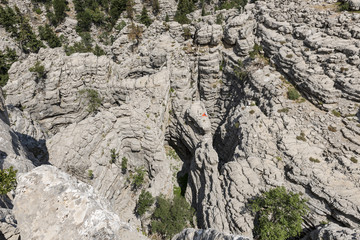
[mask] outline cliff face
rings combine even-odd
[[[107,46],[97,38],[101,31],[94,27],[91,32],[95,40],[106,52],[105,56],[98,57],[91,53],[77,53],[67,56],[62,48],[42,49],[36,54],[23,55],[11,67],[7,84],[5,105],[0,104],[0,120],[3,141],[0,142],[3,169],[13,165],[22,172],[28,172],[35,166],[48,163],[92,186],[101,198],[105,198],[113,212],[136,227],[144,226],[146,221],[133,215],[139,193],[132,188],[131,179],[141,168],[147,172],[142,187],[156,196],[163,194],[170,197],[176,180],[173,176],[188,176],[185,196],[195,209],[199,228],[214,228],[214,232],[196,233],[189,229],[176,239],[191,238],[204,233],[203,239],[210,239],[224,231],[252,238],[253,216],[246,206],[250,198],[275,186],[284,186],[289,190],[302,193],[309,201],[310,212],[303,223],[308,234],[325,221],[333,222],[331,227],[313,232],[310,239],[317,239],[341,227],[348,229],[349,233],[360,226],[360,166],[360,108],[359,52],[360,15],[352,12],[338,12],[334,1],[314,1],[270,0],[251,3],[241,10],[221,10],[203,17],[200,10],[190,13],[191,24],[183,25],[173,21],[164,22],[166,15],[172,17],[176,10],[176,2],[159,0],[162,12],[149,27],[142,26],[144,30],[140,40],[129,39],[131,28],[130,20],[124,18],[126,25],[123,29],[112,33],[114,42]],[[63,33],[72,44],[78,37],[74,29],[76,25],[71,8],[67,18],[57,28],[58,34]],[[35,73],[28,70],[38,62],[44,66],[45,75],[41,78]],[[12,46],[19,51],[11,37],[6,34],[0,47]],[[31,1],[18,6],[23,13],[31,12]],[[29,216],[19,216],[20,233]],[[171,145],[182,161],[175,160],[167,145]],[[30,21],[34,26],[46,20],[37,18]],[[141,11],[142,3],[138,0],[133,8]],[[24,199],[38,197],[30,196],[16,202],[20,210]],[[100,104],[88,94],[95,91]],[[31,187],[31,181],[22,181],[24,188]],[[222,239],[239,239],[233,235]],[[122,164],[125,158],[129,161],[126,167]],[[209,4],[207,11],[213,10],[213,6]],[[47,175],[44,167],[41,174]]]

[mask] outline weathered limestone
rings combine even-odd
[[[249,240],[249,238],[244,237],[237,235],[235,235],[225,234],[212,229],[201,230],[191,229],[185,229],[180,233],[173,237],[172,240],[190,240],[194,239],[201,240]]]
[[[0,210],[0,233],[1,231],[0,239],[11,240],[20,240],[20,232],[18,228],[17,227],[17,222],[14,217],[12,211],[13,210],[2,208]]]
[[[12,146],[24,146],[41,162],[48,161],[62,170],[91,185],[103,197],[108,199],[115,212],[134,225],[140,226],[140,221],[133,213],[139,192],[131,190],[131,175],[142,166],[147,172],[143,187],[155,195],[164,194],[171,197],[176,172],[171,172],[172,165],[165,154],[164,141],[176,148],[184,163],[180,173],[189,173],[186,197],[197,210],[198,226],[252,237],[254,215],[247,208],[248,200],[275,186],[285,186],[288,190],[302,193],[309,201],[310,211],[303,226],[310,231],[328,218],[348,227],[340,230],[331,226],[312,233],[316,238],[328,236],[338,237],[344,232],[350,236],[360,226],[359,195],[360,127],[359,123],[360,77],[360,17],[355,13],[335,11],[335,0],[296,1],[284,0],[257,1],[246,6],[242,13],[237,10],[222,10],[207,16],[201,16],[201,9],[188,16],[192,23],[184,25],[174,22],[162,22],[167,13],[171,20],[176,10],[175,1],[160,1],[160,6],[164,9],[151,26],[145,28],[139,41],[129,39],[129,26],[113,34],[114,44],[104,47],[108,56],[97,57],[90,53],[66,56],[62,49],[43,49],[37,54],[30,54],[14,64],[10,71],[10,79],[5,89],[8,95],[6,100],[12,131],[6,123],[7,116],[0,104],[0,128],[4,141],[0,143],[0,150],[14,155],[5,158],[5,165],[21,165],[18,160],[27,161],[26,148],[17,154]],[[88,112],[89,100],[80,92],[87,89],[97,90],[102,102],[96,112]],[[69,17],[56,29],[74,42],[77,36],[74,31],[76,20]],[[188,230],[182,238],[192,239],[204,233],[204,239],[222,238],[231,239],[211,230],[200,232]],[[46,77],[40,81],[29,70],[39,60],[45,67]],[[296,100],[288,99],[288,90],[296,87],[301,96]],[[121,169],[121,160],[124,156],[129,160],[126,172]],[[258,54],[253,52],[255,43],[262,47]],[[142,9],[142,3],[138,0],[134,9]],[[112,149],[118,155],[112,164]],[[29,166],[22,168],[24,173],[32,168],[29,160]],[[205,7],[208,12],[214,9],[214,5]],[[26,10],[30,1],[20,7]],[[222,13],[222,23],[216,18]],[[97,29],[91,32],[96,39]]]
[[[331,223],[322,227],[318,227],[316,230],[309,234],[310,235],[302,240],[315,240],[319,239],[328,240],[351,240],[360,238],[360,234],[359,230],[352,230],[348,228],[341,227],[335,224]]]
[[[98,195],[91,186],[79,181],[65,173],[52,166],[44,165],[18,177],[18,186],[16,190],[16,197],[14,203],[14,214],[17,220],[22,239],[93,239],[147,239],[126,223],[121,222],[118,216],[112,212],[109,203]]]

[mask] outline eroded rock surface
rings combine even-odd
[[[180,233],[173,237],[172,240],[223,240],[249,240],[249,238],[244,237],[237,235],[225,234],[212,229],[201,230],[189,229],[185,229]]]
[[[2,169],[6,169],[12,166],[13,167],[20,172],[26,172],[32,169],[38,163],[31,153],[27,152],[22,145],[16,133],[10,128],[9,124],[9,120],[7,111],[4,105],[4,100],[3,95],[0,89],[0,161]]]
[[[17,220],[22,239],[105,239],[146,239],[141,235],[135,229],[126,223],[121,221],[117,215],[113,213],[108,202],[104,199],[98,196],[92,187],[84,183],[79,181],[54,167],[49,165],[43,165],[27,173],[21,175],[18,179],[18,186],[16,190],[16,197],[14,203],[14,214]]]
[[[323,227],[320,227],[309,235],[309,237],[304,239],[315,240],[319,239],[328,240],[348,240],[359,239],[360,237],[360,233],[358,229],[356,230],[352,230],[348,228],[341,227],[335,224],[329,224]]]
[[[101,196],[107,198],[117,214],[140,227],[140,221],[133,213],[139,191],[132,190],[131,177],[141,167],[147,172],[143,187],[155,195],[164,194],[171,197],[174,182],[172,176],[176,175],[163,145],[168,143],[175,148],[183,162],[181,174],[189,177],[185,197],[197,211],[198,227],[239,234],[251,238],[254,218],[247,207],[248,200],[275,186],[284,186],[289,190],[302,193],[309,201],[310,212],[305,219],[304,226],[309,232],[328,219],[346,227],[347,231],[360,228],[360,164],[360,84],[359,80],[360,16],[351,12],[337,12],[334,0],[321,1],[269,0],[248,4],[243,10],[222,10],[207,16],[201,16],[200,9],[189,15],[193,23],[184,25],[171,21],[167,23],[157,20],[143,32],[139,41],[129,39],[130,28],[126,27],[113,34],[114,40],[111,46],[104,46],[108,56],[97,57],[90,53],[66,55],[62,49],[43,49],[37,54],[32,54],[15,63],[10,70],[10,79],[5,88],[7,95],[6,103],[12,128],[17,133],[13,141],[8,125],[4,122],[4,149],[23,145],[41,162],[50,162],[62,170],[93,186]],[[97,91],[102,102],[94,112],[88,112],[90,100],[82,92],[88,89]],[[158,1],[164,10],[157,19],[175,15],[175,1]],[[46,76],[41,80],[28,69],[38,61],[45,66]],[[69,16],[58,29],[72,36],[74,32],[69,30],[76,22]],[[301,93],[296,100],[289,99],[288,93],[293,88]],[[122,157],[129,159],[126,171],[121,168]],[[135,9],[141,9],[141,1],[136,1]],[[321,230],[317,237],[327,235],[326,230]],[[0,124],[8,118],[3,112]],[[111,150],[117,154],[114,161],[111,156]],[[20,6],[25,11],[29,2]],[[221,13],[222,21],[216,20]]]

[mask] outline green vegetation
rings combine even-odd
[[[36,37],[35,33],[33,32],[31,27],[28,22],[25,22],[20,25],[20,32],[18,37],[17,38],[18,42],[19,42],[22,49],[24,53],[31,53],[29,52],[37,53],[41,47],[44,47],[43,43],[39,40]]]
[[[145,180],[145,175],[146,171],[141,167],[142,168],[138,168],[135,170],[135,174],[134,174],[131,176],[133,189],[136,190],[140,188],[143,184]]]
[[[288,89],[287,95],[288,99],[292,100],[296,100],[300,97],[300,93],[293,87],[292,87]]]
[[[147,27],[149,27],[152,23],[152,21],[149,16],[146,8],[145,7],[144,5],[139,19],[141,23],[145,25]]]
[[[42,10],[39,8],[33,8],[33,11],[37,14],[39,15],[42,14]]]
[[[342,1],[338,1],[336,4],[338,8],[338,11],[348,11],[350,10],[350,6],[348,2]]]
[[[251,209],[256,215],[254,231],[259,240],[284,240],[293,237],[299,236],[302,229],[301,225],[303,221],[302,217],[307,214],[308,208],[306,204],[307,200],[301,199],[299,194],[291,192],[287,192],[284,187],[276,187],[262,194],[262,195],[251,201],[250,205]]]
[[[122,12],[126,11],[127,5],[128,7],[128,0],[113,0],[111,1],[110,14],[111,20],[113,24],[115,23],[120,16]]]
[[[246,70],[245,69],[243,62],[240,60],[238,60],[238,63],[236,67],[235,65],[234,72],[237,78],[242,81],[243,80],[247,77],[248,74]]]
[[[65,53],[66,51],[67,56],[69,56],[74,53],[84,53],[91,52],[95,55],[97,56],[101,56],[106,54],[104,50],[99,46],[97,45],[93,48],[92,42],[93,40],[89,32],[83,32],[78,34],[81,36],[82,40],[79,42],[74,43],[72,46],[65,45],[64,47]]]
[[[92,89],[84,89],[79,91],[80,95],[82,95],[86,94],[86,98],[88,102],[88,108],[87,110],[91,113],[96,112],[101,105],[102,100],[101,99],[99,94],[96,90]]]
[[[88,176],[91,181],[94,177],[93,170],[88,170]]]
[[[311,157],[308,159],[312,162],[316,163],[320,163],[320,160],[312,157]]]
[[[186,14],[188,14],[194,11],[195,9],[195,5],[193,1],[194,0],[179,0],[178,2],[177,9],[176,13],[173,19],[181,24],[186,24],[190,23],[190,21],[187,17]]]
[[[299,136],[296,137],[297,140],[304,141],[305,143],[306,139],[305,134],[304,132],[301,132]]]
[[[5,28],[6,31],[10,33],[11,33],[12,37],[16,37],[18,34],[17,26],[19,23],[19,18],[13,9],[8,6],[5,7],[7,8],[3,8],[1,5],[0,7],[0,25]]]
[[[247,0],[220,0],[219,7],[221,9],[230,9],[235,8],[239,9],[244,7],[247,3]]]
[[[173,148],[169,146],[165,146],[166,155],[169,157],[173,158],[175,160],[179,161],[181,160],[177,153],[176,152]]]
[[[47,15],[46,15],[52,25],[56,26],[64,20],[66,16],[66,14],[65,12],[67,8],[67,1],[65,0],[53,0],[52,3],[54,12],[50,11],[49,6],[48,4],[47,7]]]
[[[62,45],[60,40],[56,35],[54,31],[52,29],[47,23],[44,28],[43,26],[39,26],[38,30],[39,32],[39,36],[41,40],[45,40],[48,44],[50,48],[61,47],[61,45]]]
[[[154,15],[158,15],[156,14],[160,13],[160,5],[159,0],[151,0],[151,2],[153,10]]]
[[[163,238],[167,239],[171,239],[174,235],[192,223],[192,219],[195,212],[191,207],[189,203],[187,203],[184,197],[178,196],[176,194],[173,200],[167,199],[162,196],[157,197],[156,208],[152,216],[151,227],[151,232],[161,234]]]
[[[45,68],[41,63],[40,61],[37,61],[33,67],[29,68],[29,69],[30,72],[34,72],[37,76],[37,81],[45,78],[46,75]]]
[[[38,40],[30,25],[28,21],[21,13],[19,9],[15,6],[14,10],[8,6],[4,8],[0,5],[0,26],[4,27],[6,31],[10,33],[13,38],[19,43],[20,47],[24,53],[28,53],[33,52],[37,53],[41,47],[45,47],[40,40]]]
[[[288,113],[289,112],[289,108],[285,107],[287,108],[284,108],[280,109],[276,112],[281,113]]]
[[[216,20],[216,24],[217,24],[221,25],[223,22],[223,16],[221,13],[217,15]]]
[[[123,157],[122,160],[121,165],[122,173],[125,174],[127,170],[128,159],[125,157]]]
[[[8,72],[11,66],[17,59],[18,58],[16,54],[15,50],[11,49],[7,47],[5,51],[4,52],[0,50],[0,87],[4,87],[9,79]]]
[[[191,32],[189,28],[188,27],[184,27],[183,30],[183,34],[182,34],[186,41],[187,40],[191,38]]]
[[[257,56],[261,55],[261,51],[263,50],[262,46],[261,46],[257,44],[256,43],[253,47],[253,50],[249,52],[249,55],[251,59],[255,59]]]
[[[332,110],[332,114],[337,117],[341,117],[341,113],[335,110]]]
[[[139,198],[137,204],[136,211],[139,216],[145,215],[143,214],[148,211],[153,204],[154,204],[155,200],[150,192],[143,190],[142,189],[141,195],[140,193]]]
[[[126,25],[126,23],[123,19],[119,24],[115,26],[115,29],[120,32]]]
[[[255,110],[250,110],[249,112],[250,114],[254,114],[255,112]]]
[[[350,160],[354,163],[358,163],[358,161],[355,157],[351,157]]]
[[[142,36],[143,28],[139,26],[134,24],[133,22],[130,26],[130,31],[128,35],[128,38],[133,41],[136,40],[136,45],[138,45]]]
[[[117,154],[115,149],[111,149],[110,151],[111,155],[110,154],[111,158],[109,162],[112,164],[115,163],[119,156],[118,152]]]
[[[4,195],[5,194],[6,194],[16,187],[16,176],[17,170],[13,170],[13,169],[12,165],[10,168],[6,169],[0,170],[0,194]]]
[[[106,54],[105,52],[101,47],[96,44],[96,45],[92,52],[93,52],[94,55],[98,56],[98,57]]]
[[[133,19],[135,10],[133,9],[135,8],[133,8],[135,4],[134,0],[128,0],[126,9],[127,17],[131,19]]]
[[[65,44],[64,49],[66,53],[68,57],[69,56],[72,54],[77,52],[82,53],[91,52],[93,51],[92,46],[92,39],[90,33],[86,32],[78,34],[81,36],[82,40],[79,42],[74,43],[74,45],[70,46],[66,45]]]
[[[224,59],[222,59],[219,65],[219,70],[222,71],[224,70],[225,64],[225,63]]]
[[[75,10],[77,14],[76,17],[78,21],[76,30],[78,31],[76,32],[86,32],[90,31],[92,24],[94,24],[98,26],[105,25],[106,27],[105,18],[105,13],[103,12],[108,12],[109,10],[109,1],[107,0],[98,0],[100,1],[92,0],[75,0],[73,1],[75,8]],[[114,18],[114,24],[118,18],[118,16],[115,20]],[[110,21],[109,17],[108,20]]]

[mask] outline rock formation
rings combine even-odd
[[[174,239],[172,240],[185,240],[189,239],[206,240],[248,240],[248,238],[245,238],[241,236],[225,234],[212,229],[200,230],[190,229],[186,229],[172,238]]]
[[[212,14],[206,15],[197,10],[187,16],[192,23],[182,25],[173,21],[165,22],[166,15],[172,19],[176,11],[176,1],[159,0],[161,12],[158,16],[150,14],[154,21],[148,28],[141,24],[143,31],[139,39],[131,39],[131,21],[121,16],[126,26],[110,33],[114,41],[107,45],[99,39],[100,30],[93,26],[91,35],[107,54],[99,57],[91,53],[75,53],[67,56],[62,48],[42,48],[39,52],[21,56],[10,68],[8,84],[3,88],[8,96],[0,101],[0,157],[3,169],[13,165],[20,172],[30,172],[20,177],[15,199],[15,215],[22,238],[43,236],[71,227],[76,216],[67,214],[65,199],[57,203],[53,191],[65,196],[69,190],[74,198],[89,199],[82,209],[86,219],[103,231],[99,237],[91,227],[71,229],[80,238],[123,238],[121,228],[125,226],[117,217],[140,229],[141,221],[134,213],[139,191],[134,189],[132,180],[137,171],[144,170],[146,175],[141,187],[156,196],[161,194],[171,197],[176,180],[173,176],[188,176],[185,197],[196,210],[197,226],[207,231],[186,230],[174,239],[244,239],[253,237],[254,217],[248,207],[248,201],[262,192],[277,186],[285,186],[288,190],[301,193],[308,201],[310,211],[304,220],[304,233],[310,239],[340,239],[343,234],[357,237],[360,221],[360,107],[359,53],[360,45],[360,15],[355,12],[339,12],[334,0],[299,1],[291,0],[271,0],[248,3],[244,8],[214,11],[217,0],[203,8]],[[71,13],[55,30],[65,36],[71,44],[78,41],[75,18]],[[48,217],[54,227],[43,232],[27,223],[27,219],[41,219],[42,204],[46,204],[54,213]],[[19,51],[10,35],[5,33],[1,38],[0,50],[8,46]],[[167,154],[166,144],[174,148],[181,159],[181,170],[174,167],[178,163]],[[38,62],[44,66],[45,74],[41,77],[28,69]],[[31,1],[25,1],[18,6],[23,13],[32,15]],[[36,208],[22,212],[26,202],[33,198]],[[34,27],[47,20],[39,17],[30,22]],[[103,226],[97,221],[103,217],[114,222]],[[143,1],[135,1],[134,9],[138,12],[142,9]],[[104,215],[92,221],[91,209]],[[348,1],[351,8],[357,10],[357,1]],[[31,169],[43,163],[54,165]],[[35,180],[44,185],[32,186]],[[52,190],[43,193],[41,186]],[[107,201],[106,206],[99,205],[99,201]],[[46,183],[50,177],[57,182]],[[240,235],[226,236],[222,232]],[[330,220],[330,225],[319,226]],[[0,221],[10,225],[13,221]],[[123,159],[129,160],[123,167]]]
[[[77,180],[53,166],[44,165],[18,177],[18,186],[16,190],[16,197],[14,203],[14,215],[17,220],[22,239],[110,239],[126,239],[146,239],[127,223],[120,221],[119,217],[111,210],[108,202],[97,196],[92,187],[84,183]]]

